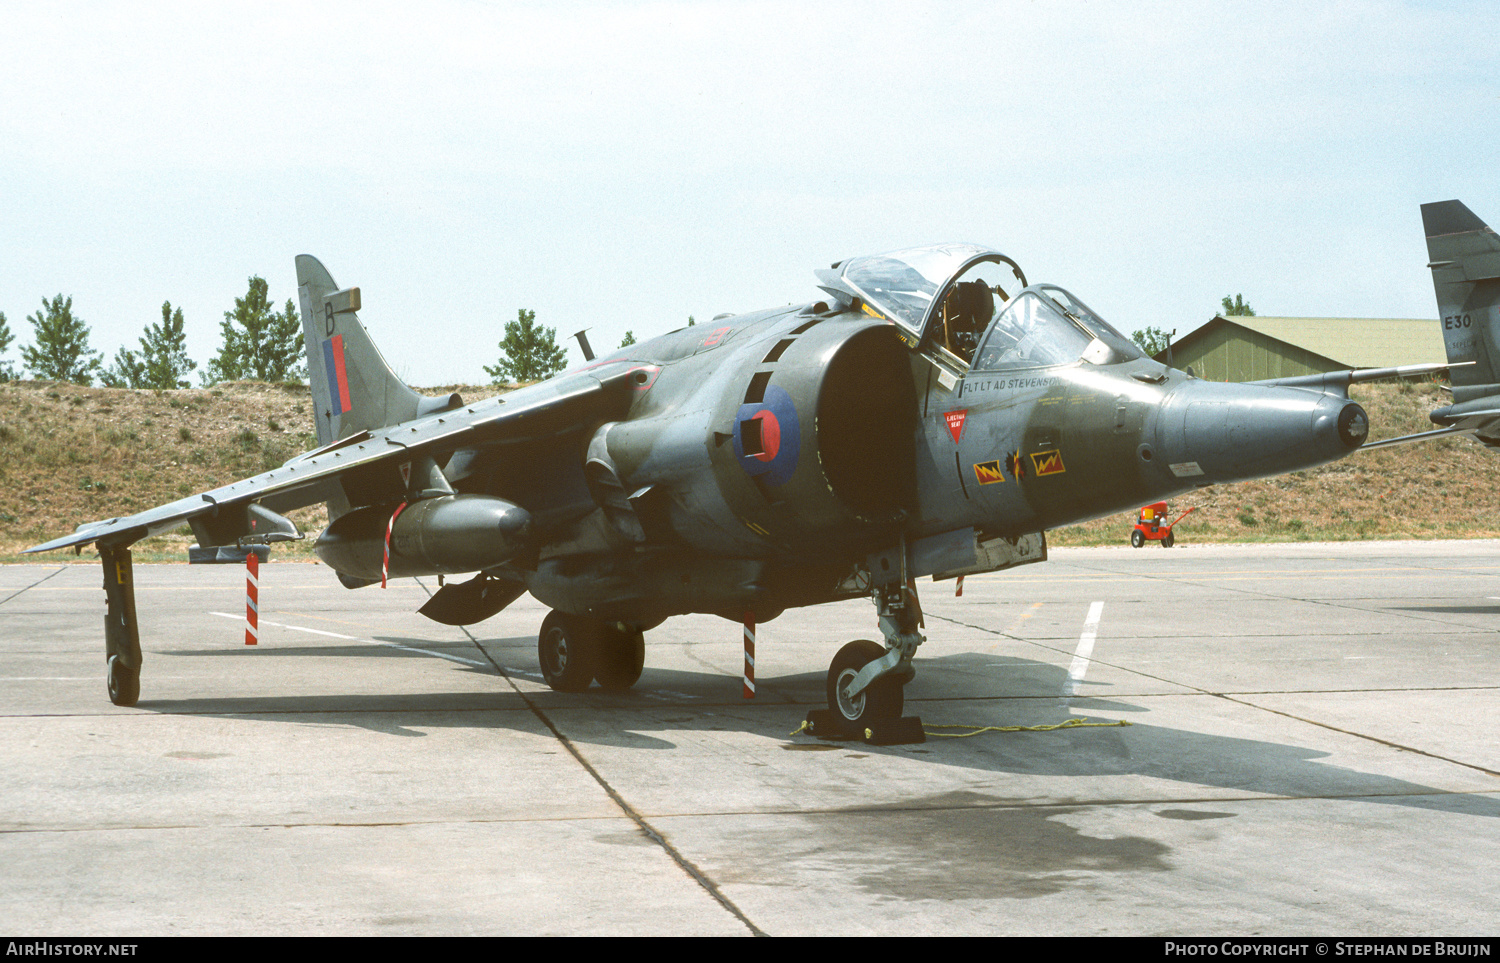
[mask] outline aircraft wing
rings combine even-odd
[[[126,544],[172,529],[196,518],[271,498],[282,512],[326,499],[329,485],[348,472],[385,462],[395,465],[411,459],[480,444],[547,436],[606,417],[628,405],[639,365],[617,362],[569,374],[493,399],[440,412],[386,428],[362,431],[289,461],[282,466],[256,476],[131,515],[83,524],[73,533],[24,550],[28,554],[94,543]]]
[[[1327,391],[1343,391],[1351,384],[1385,379],[1417,377],[1471,364],[1473,362],[1452,363],[1434,363],[1416,364],[1374,369],[1353,369],[1246,382],[1251,385],[1311,388]]]
[[[1415,443],[1419,443],[1457,435],[1473,435],[1478,429],[1472,428],[1452,427],[1423,432],[1372,442],[1368,442],[1361,446],[1361,450],[1369,450]]]
[[[1471,435],[1492,448],[1500,425],[1500,398],[1486,396],[1436,409],[1430,415],[1431,421],[1443,427],[1434,430],[1366,444],[1366,449],[1426,441],[1442,437],[1457,435]]]

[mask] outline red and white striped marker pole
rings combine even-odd
[[[746,613],[744,617],[744,659],[743,698],[752,700],[755,696],[754,667],[755,635],[755,621],[752,613]]]
[[[258,554],[252,549],[247,553],[246,564],[246,620],[245,645],[252,646],[258,644]]]

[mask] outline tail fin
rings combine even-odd
[[[1500,379],[1495,375],[1500,368],[1500,237],[1457,199],[1421,205],[1430,263],[1448,360],[1452,364],[1475,362],[1451,370],[1455,404],[1500,392]]]
[[[377,429],[412,419],[422,412],[424,399],[396,377],[356,317],[360,307],[359,288],[339,289],[323,265],[311,255],[298,255],[296,267],[318,442],[320,447],[367,429]]]

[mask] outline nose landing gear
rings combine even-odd
[[[838,738],[860,738],[873,745],[913,744],[926,741],[919,717],[903,717],[905,684],[916,675],[910,661],[924,638],[920,633],[921,612],[913,584],[880,586],[874,593],[886,646],[867,640],[857,640],[842,647],[831,662],[826,685],[828,708],[810,711],[806,721],[815,736]]]
[[[842,647],[832,661],[827,676],[827,696],[830,709],[835,710],[840,719],[856,731],[861,731],[869,725],[882,723],[900,716],[904,706],[904,687],[889,678],[879,678],[852,696],[850,690],[860,671],[883,656],[886,649],[877,643],[867,640],[857,640]]]

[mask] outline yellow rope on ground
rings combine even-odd
[[[1129,720],[1121,720],[1110,722],[1095,722],[1083,717],[1074,717],[1057,724],[1034,726],[977,726],[957,724],[923,725],[929,736],[949,738],[963,738],[989,732],[1035,732],[1084,727],[1120,727],[1133,725]],[[932,732],[933,729],[969,729],[974,731],[960,733]]]
[[[1074,717],[1057,724],[1034,726],[977,726],[962,724],[940,724],[924,725],[924,730],[928,736],[950,738],[964,738],[988,732],[1035,732],[1084,727],[1123,727],[1133,725],[1130,721],[1096,722],[1083,717]],[[801,725],[788,735],[793,736],[812,730],[809,723],[805,718]],[[960,733],[932,732],[933,729],[969,729],[974,731]],[[870,737],[867,729],[866,738]]]

